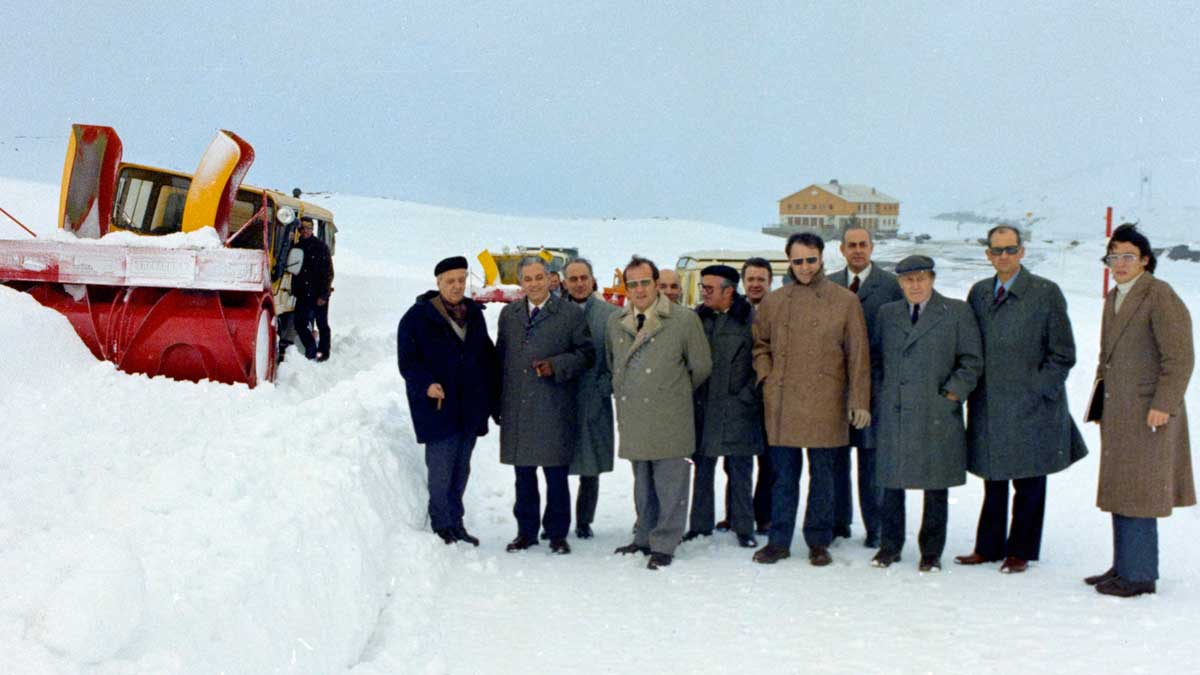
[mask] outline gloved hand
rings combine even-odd
[[[869,411],[862,409],[851,409],[849,412],[849,420],[851,425],[856,429],[860,430],[868,426],[872,420]]]

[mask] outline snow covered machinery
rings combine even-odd
[[[111,361],[122,371],[192,381],[209,380],[253,386],[274,379],[277,341],[276,311],[289,311],[294,303],[288,292],[296,255],[289,255],[301,222],[310,222],[332,250],[335,230],[330,212],[285,194],[240,184],[255,155],[251,146],[232,132],[220,130],[192,174],[121,162],[122,143],[111,127],[74,125],[68,147],[60,194],[59,229],[53,236],[27,241],[0,241],[0,284],[22,291],[66,316],[96,358]]]

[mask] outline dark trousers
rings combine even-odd
[[[1158,544],[1157,519],[1129,517],[1112,513],[1114,558],[1113,567],[1119,577],[1128,581],[1139,582],[1150,582],[1158,579]]]
[[[546,483],[546,507],[542,514],[536,466],[514,466],[516,495],[513,512],[518,524],[518,535],[537,542],[539,530],[539,517],[541,526],[550,540],[565,539],[571,520],[571,508],[567,465],[541,467]]]
[[[463,499],[470,472],[470,461],[477,436],[470,433],[459,433],[450,437],[425,444],[425,458],[427,469],[427,481],[429,497],[428,510],[432,528],[436,530],[462,526],[464,513]]]
[[[1027,560],[1038,560],[1045,512],[1047,476],[1036,476],[1011,481],[1014,489],[1011,526],[1006,536],[1009,499],[1009,480],[986,480],[984,484],[985,494],[977,528],[975,552],[989,560],[999,560],[1009,556]]]
[[[924,490],[924,500],[922,520],[918,540],[922,557],[940,557],[944,551],[947,531],[948,515],[948,489]],[[881,551],[898,554],[902,551],[905,540],[905,489],[884,489],[881,516]]]
[[[327,357],[330,353],[331,341],[330,328],[328,322],[328,300],[322,305],[316,304],[316,298],[298,298],[293,315],[296,330],[299,339],[305,349],[306,358],[311,359],[316,358],[319,352]],[[315,320],[319,335],[319,341],[315,343],[309,325]]]
[[[727,502],[726,513],[732,530],[741,535],[753,535],[754,524],[752,490],[753,456],[725,456],[723,461],[728,478],[726,489]],[[718,457],[695,457],[695,466],[689,530],[699,532],[712,532],[715,522],[715,470]]]
[[[799,503],[799,482],[803,467],[803,449],[781,446],[772,446],[770,450],[772,462],[776,472],[776,478],[772,494],[772,510],[769,543],[789,550],[794,536]],[[832,541],[833,510],[832,497],[832,476],[833,448],[809,448],[808,452],[810,465],[809,472],[809,491],[803,529],[806,544],[810,547],[828,547]]]
[[[876,449],[872,448],[857,448],[857,482],[859,506],[867,539],[872,540],[879,536],[879,514],[882,491],[875,486]],[[834,525],[835,531],[849,532],[853,519],[853,512],[850,470],[850,446],[835,448],[833,469]]]
[[[579,479],[575,507],[575,521],[578,527],[593,523],[598,501],[599,476],[588,476],[580,475]]]
[[[766,530],[771,522],[772,500],[772,494],[776,478],[776,473],[769,450],[764,451],[757,456],[757,462],[758,470],[753,498],[755,518],[758,530]]]

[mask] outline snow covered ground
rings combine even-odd
[[[909,498],[909,546],[902,563],[885,571],[869,567],[860,527],[833,549],[835,565],[816,570],[799,557],[772,567],[754,565],[730,534],[685,544],[672,567],[652,574],[641,557],[612,556],[612,548],[628,542],[633,515],[631,475],[626,461],[602,478],[595,540],[572,541],[572,556],[551,556],[545,545],[517,555],[502,550],[514,533],[511,470],[499,464],[496,431],[478,443],[468,493],[468,527],[483,539],[482,547],[444,546],[425,527],[422,447],[415,444],[394,359],[395,323],[417,294],[433,285],[431,265],[444,256],[524,244],[573,245],[592,258],[601,277],[636,251],[666,265],[690,248],[778,248],[783,240],[712,224],[672,220],[554,220],[492,215],[355,196],[315,195],[338,216],[337,290],[331,305],[335,355],[321,365],[290,357],[275,384],[254,389],[129,376],[93,359],[62,318],[23,295],[0,289],[0,429],[0,671],[16,673],[322,673],[717,672],[763,668],[787,672],[1194,672],[1200,631],[1200,509],[1185,509],[1160,522],[1162,578],[1157,595],[1124,602],[1099,596],[1079,581],[1110,563],[1110,519],[1094,508],[1098,440],[1095,426],[1083,428],[1094,454],[1051,480],[1043,557],[1026,575],[1001,576],[992,565],[919,575],[914,550],[919,501]],[[1026,260],[1030,269],[1059,281],[1068,297],[1080,358],[1067,386],[1077,418],[1088,394],[1098,346],[1101,237],[1074,237],[1091,220],[1060,223],[1079,243],[1047,242],[1057,223],[1041,222]],[[894,262],[913,250],[931,253],[939,264],[938,289],[955,298],[990,271],[972,232],[937,220],[912,225],[935,236],[932,243],[882,242],[876,258]],[[53,229],[57,187],[2,179],[0,205],[43,234]],[[952,491],[947,557],[970,551],[982,492],[978,479]],[[1196,309],[1200,265],[1163,260],[1159,272]],[[1187,231],[1157,231],[1148,219],[1145,227],[1156,247],[1190,241]],[[1193,380],[1188,407],[1195,420],[1200,393]],[[25,236],[4,221],[0,237]],[[837,252],[828,250],[828,269],[842,266]]]

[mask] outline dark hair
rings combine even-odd
[[[648,265],[652,271],[652,278],[656,283],[659,278],[659,267],[651,260],[634,254],[623,270],[622,273],[622,279],[627,285],[627,272],[629,268],[639,266]]]
[[[993,234],[1003,231],[1010,231],[1016,234],[1018,247],[1022,245],[1023,241],[1022,235],[1019,229],[1011,225],[1005,224],[1000,224],[989,229],[986,236],[987,246],[991,247],[991,241]]]
[[[741,276],[744,280],[747,269],[751,267],[764,268],[768,273],[768,279],[770,282],[773,278],[773,270],[769,261],[761,257],[752,257],[745,260],[741,270]]]
[[[590,276],[594,277],[594,272],[592,264],[589,259],[582,257],[577,257],[568,261],[563,267],[563,271],[572,264],[582,264],[586,266]]]
[[[865,231],[868,235],[868,241],[873,243],[873,234],[866,224],[860,221],[848,221],[843,224],[840,233],[841,241],[844,242],[846,233],[851,230],[860,229]]]
[[[1116,243],[1128,243],[1137,247],[1141,257],[1149,259],[1145,270],[1153,273],[1156,267],[1157,260],[1147,237],[1140,232],[1135,223],[1124,223],[1115,229],[1107,245],[1106,254],[1111,253]]]
[[[789,236],[785,245],[785,254],[790,258],[790,250],[794,244],[798,243],[811,248],[814,248],[823,253],[825,245],[823,240],[819,235],[809,232],[797,232]]]

